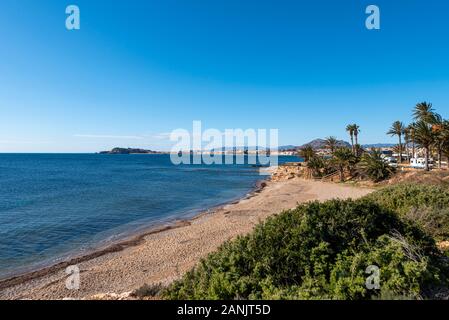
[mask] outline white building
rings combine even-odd
[[[412,158],[410,161],[410,165],[412,168],[416,168],[423,169],[426,167],[426,159],[424,158]],[[428,162],[430,168],[434,167],[433,166],[433,159],[430,158]]]

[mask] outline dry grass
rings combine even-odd
[[[400,171],[390,179],[378,184],[381,185],[388,185],[400,183],[404,182],[407,183],[415,183],[448,187],[449,187],[449,171],[445,170],[436,170],[428,172],[421,170],[414,170],[412,171]]]

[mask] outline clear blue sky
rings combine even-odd
[[[444,0],[341,0],[275,1],[253,0],[160,0],[156,1],[92,0],[1,0],[0,5],[0,152],[91,152],[118,146],[126,146],[162,149],[170,145],[163,134],[178,128],[191,128],[192,120],[201,120],[206,128],[279,128],[281,144],[300,144],[314,138],[332,135],[346,139],[345,125],[356,121],[361,127],[361,143],[396,141],[384,135],[393,120],[409,121],[411,110],[418,101],[427,100],[444,116],[449,116],[449,2]],[[381,31],[368,31],[365,27],[365,7],[374,3],[381,8]],[[65,30],[65,7],[70,4],[79,5],[81,12],[81,31]]]

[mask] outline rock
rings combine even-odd
[[[449,241],[441,241],[443,242],[439,242],[437,245],[440,250],[445,251],[449,250]]]
[[[306,168],[297,163],[297,164],[282,165],[277,168],[273,173],[271,179],[273,181],[281,181],[290,180],[299,177],[304,177],[305,172]]]
[[[155,151],[150,150],[135,148],[115,148],[110,151],[101,151],[100,154],[155,154],[160,153]]]

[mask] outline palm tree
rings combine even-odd
[[[442,155],[446,137],[445,134],[445,122],[439,114],[435,113],[434,113],[431,120],[432,120],[432,130],[434,134],[434,141],[433,146],[436,148],[438,156],[438,168],[441,169],[441,167]]]
[[[331,136],[325,139],[325,145],[327,149],[328,149],[333,153],[338,145],[338,141],[336,137],[332,136]]]
[[[447,160],[447,168],[449,168],[449,144],[445,144],[443,148],[443,153],[445,156]]]
[[[413,114],[415,120],[419,121],[419,120],[427,122],[431,122],[434,114],[434,110],[431,103],[423,102],[416,104]]]
[[[367,176],[374,182],[378,182],[386,179],[395,173],[395,168],[389,165],[382,156],[381,150],[377,149],[372,149],[370,153],[364,153],[357,167],[357,168],[362,175]]]
[[[312,146],[308,145],[305,146],[299,150],[299,156],[303,158],[305,162],[307,162],[316,155],[315,151]]]
[[[401,163],[402,163],[402,136],[404,133],[405,128],[402,122],[398,121],[395,121],[392,125],[390,129],[387,133],[389,135],[394,136],[398,136],[399,142],[399,157],[398,162]]]
[[[443,137],[444,142],[443,143],[442,153],[446,156],[447,162],[447,166],[449,169],[449,120],[445,120],[444,122]]]
[[[414,159],[415,155],[415,127],[416,123],[411,123],[408,127],[409,132],[409,136],[412,144],[412,156]]]
[[[410,156],[409,158],[410,153],[409,153],[410,137],[410,129],[408,126],[404,128],[404,144],[405,150],[407,157],[407,162],[410,162]]]
[[[394,145],[392,148],[393,153],[400,154],[401,150],[399,149],[401,149],[399,145]]]
[[[307,163],[307,168],[312,171],[312,176],[317,177],[318,177],[322,176],[322,172],[325,168],[326,167],[326,163],[325,159],[319,156],[312,156]]]
[[[354,132],[353,132],[355,140],[355,145],[358,145],[358,136],[360,132],[360,128],[357,124],[353,124],[353,128]]]
[[[430,149],[435,139],[435,133],[432,128],[432,125],[423,120],[421,120],[416,123],[415,128],[415,139],[417,144],[421,147],[425,149],[425,167],[426,171],[430,171],[429,164],[429,159]]]
[[[354,153],[354,129],[355,129],[353,124],[349,124],[351,125],[347,125],[346,130],[349,133],[351,141],[352,150]]]
[[[344,183],[344,172],[347,167],[349,169],[352,164],[354,164],[355,160],[354,154],[347,148],[339,148],[337,149],[336,149],[333,155],[331,162],[338,171],[340,175],[340,181]]]
[[[365,149],[359,144],[356,144],[354,147],[355,152],[355,156],[358,157],[363,154],[365,153]]]

